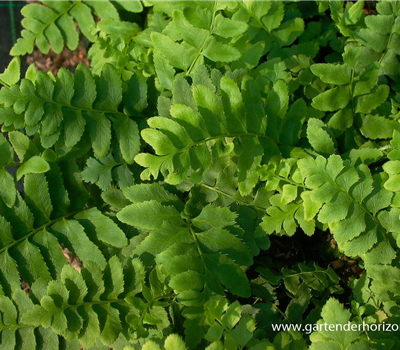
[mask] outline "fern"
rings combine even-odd
[[[349,46],[343,55],[344,63],[340,65],[334,64],[316,64],[311,66],[311,71],[325,83],[337,86],[325,91],[313,98],[313,107],[322,111],[336,111],[329,121],[329,126],[342,132],[353,125],[354,120],[356,113],[369,114],[387,100],[389,89],[388,85],[377,85],[377,81],[379,74],[379,67],[375,62],[371,63],[364,67],[359,65],[359,58],[361,55],[361,49]],[[360,130],[366,136],[374,139],[379,137],[366,132],[368,122],[366,119]],[[338,104],[337,99],[340,101]]]
[[[250,16],[252,25],[257,28],[261,29],[258,34],[257,39],[261,39],[265,40],[265,47],[264,52],[269,52],[268,58],[280,57],[283,58],[288,58],[288,53],[281,48],[291,45],[304,30],[304,21],[300,18],[295,18],[284,21],[284,8],[283,4],[270,2],[263,3],[249,2],[243,1],[241,4],[245,12]]]
[[[8,209],[4,204],[0,202],[2,213],[2,241],[1,254],[4,266],[8,266],[3,275],[3,291],[8,295],[20,284],[18,274],[11,274],[8,270],[20,273],[28,284],[32,284],[36,279],[41,278],[47,281],[60,275],[61,268],[67,263],[60,249],[60,243],[81,258],[83,262],[91,260],[104,267],[106,262],[103,252],[99,248],[103,245],[103,250],[105,246],[121,247],[126,244],[126,239],[124,234],[112,220],[104,216],[96,208],[75,210],[73,206],[69,208],[68,191],[61,192],[62,185],[59,185],[59,192],[51,198],[49,192],[49,186],[43,174],[25,175],[25,202],[18,193],[12,210]],[[59,175],[60,171],[54,165],[54,170],[47,174],[49,179]],[[109,240],[110,229],[113,233],[113,239]],[[87,226],[88,233],[84,232],[88,222],[93,227]],[[60,196],[65,201],[60,201]],[[89,233],[92,239],[88,238]],[[39,188],[40,193],[36,192]]]
[[[306,233],[312,235],[315,229],[315,224],[314,219],[306,216],[304,202],[300,199],[304,189],[303,182],[295,159],[285,159],[276,164],[275,162],[271,162],[266,166],[261,169],[261,180],[267,180],[265,188],[270,191],[275,191],[279,192],[269,198],[270,206],[266,211],[267,215],[263,217],[262,227],[266,233],[270,233],[275,232],[290,235],[294,234],[297,226],[296,221]]]
[[[227,5],[215,3],[201,3],[185,8],[183,11],[178,9],[173,10],[172,15],[172,22],[164,31],[173,32],[175,40],[162,33],[154,33],[150,36],[155,47],[154,56],[156,71],[164,71],[165,65],[170,70],[177,68],[189,73],[195,67],[202,64],[206,58],[214,62],[230,62],[238,60],[241,56],[240,50],[228,44],[233,38],[239,36],[245,32],[247,28],[246,23],[228,18],[222,15],[221,10],[225,9]],[[198,12],[202,13],[201,18],[195,16]],[[182,40],[182,43],[175,43],[176,40]],[[159,77],[165,76],[164,72]],[[225,44],[223,39],[227,39]]]
[[[381,0],[377,3],[240,1],[43,1],[23,7],[22,36],[11,50],[12,60],[0,77],[0,282],[0,342],[5,349],[103,349],[107,346],[117,350],[228,349],[397,349],[400,345],[397,332],[330,332],[316,326],[331,323],[398,324],[400,320],[399,271],[400,161],[398,71],[398,4]],[[56,75],[39,71],[32,66],[22,73],[20,56],[38,49],[44,53],[75,49],[82,35],[89,40],[89,66],[79,65],[73,73],[61,68]],[[278,330],[275,326],[301,326]]]
[[[131,73],[130,71],[134,57],[131,54],[134,49],[134,46],[132,42],[135,34],[140,31],[139,26],[133,23],[119,21],[112,19],[108,19],[98,23],[99,37],[89,51],[88,56],[95,64],[93,64],[93,72],[99,75],[106,62],[125,74],[124,76],[129,77]]]
[[[127,99],[129,95],[129,89],[123,96],[121,80],[116,70],[110,65],[105,66],[100,77],[95,78],[87,67],[81,64],[73,77],[67,70],[60,70],[57,80],[53,81],[50,76],[40,71],[35,76],[33,81],[27,78],[21,81],[20,86],[14,85],[2,89],[0,95],[0,102],[7,108],[3,114],[24,114],[24,125],[17,125],[13,124],[14,128],[26,127],[28,135],[39,133],[42,147],[49,148],[55,145],[65,154],[81,140],[85,130],[88,132],[95,155],[99,158],[105,158],[110,150],[111,142],[111,128],[113,127],[119,141],[119,146],[123,159],[129,164],[133,163],[133,159],[139,147],[138,125],[124,113],[120,112],[118,108],[122,101]],[[132,104],[127,103],[126,108]]]
[[[348,347],[355,347],[366,348],[367,343],[365,335],[361,336],[361,331],[350,332],[336,331],[331,332],[324,329],[313,333],[311,337],[312,344],[309,349],[318,349],[320,343],[322,342],[330,344],[331,346]],[[327,324],[338,324],[345,325],[350,319],[350,313],[341,306],[338,301],[334,299],[330,299],[322,311],[323,321]],[[337,309],[336,314],[329,310]]]
[[[318,220],[324,224],[329,225],[341,249],[345,251],[348,256],[363,256],[366,263],[390,263],[396,255],[385,230],[382,226],[385,209],[390,205],[393,194],[380,186],[382,180],[379,176],[373,177],[365,166],[360,166],[355,169],[345,165],[338,156],[332,156],[327,160],[321,157],[314,160],[308,159],[299,161],[299,166],[302,172],[306,177],[306,183],[312,190],[303,193],[305,212],[305,218],[311,219],[318,214]],[[332,210],[333,206],[337,210]]]
[[[265,135],[267,120],[261,99],[252,80],[244,78],[241,91],[235,82],[227,77],[222,77],[220,83],[220,91],[221,97],[215,95],[215,87],[210,81],[208,87],[198,83],[190,91],[186,82],[180,79],[176,79],[175,95],[182,90],[186,92],[184,101],[176,99],[165,116],[151,118],[147,121],[151,128],[142,131],[142,138],[155,149],[157,156],[141,153],[135,159],[140,165],[149,168],[141,174],[142,179],[157,178],[160,172],[165,176],[167,183],[178,184],[189,178],[195,183],[201,180],[204,172],[211,162],[213,154],[228,154],[235,151],[237,158],[239,185],[240,194],[248,194],[259,180],[254,171],[263,159],[280,153],[276,143],[272,138]],[[270,112],[285,112],[284,106],[276,105]],[[174,136],[171,141],[168,137],[169,133]],[[272,120],[276,116],[271,114]]]
[[[93,17],[98,16],[103,19],[108,19],[119,20],[119,14],[112,2],[104,1],[42,1],[42,4],[30,4],[24,7],[22,11],[24,17],[22,24],[25,29],[21,33],[22,37],[17,42],[9,54],[18,56],[33,52],[34,43],[44,53],[48,53],[50,45],[55,53],[60,53],[66,45],[69,49],[74,50],[78,47],[79,36],[76,30],[74,22],[77,22],[82,33],[92,42],[96,40],[96,36],[93,33],[96,25]],[[142,11],[142,4],[138,1],[116,1],[115,3],[121,6],[127,11],[138,12]]]
[[[175,334],[170,334],[165,340],[164,347],[162,347],[166,350],[175,350],[173,349],[179,350],[183,350],[185,349],[185,345],[184,343],[179,336]],[[147,350],[161,350],[160,346],[156,343],[152,341],[148,341],[143,347],[142,349]],[[130,350],[133,348],[128,348],[126,349]]]
[[[343,4],[339,2],[330,3],[330,8],[332,12],[332,19],[336,22],[338,27],[342,34],[358,42],[370,56],[366,56],[362,59],[372,62],[379,62],[381,68],[381,72],[396,80],[399,78],[395,68],[398,64],[397,40],[399,34],[397,26],[395,24],[399,9],[398,4],[381,2],[376,6],[377,16],[366,16],[362,9],[363,2],[353,6],[349,5],[343,10]]]
[[[247,279],[237,264],[249,266],[251,262],[251,256],[247,248],[240,240],[241,230],[228,227],[235,225],[235,215],[225,208],[213,208],[207,205],[199,215],[191,219],[182,217],[179,210],[183,205],[178,198],[156,185],[146,185],[142,184],[125,189],[124,194],[134,203],[122,209],[117,215],[120,220],[148,233],[137,247],[133,250],[133,254],[140,256],[146,253],[152,255],[157,263],[169,279],[169,284],[178,294],[179,300],[186,305],[199,305],[210,297],[214,293],[224,295],[224,285],[230,292],[244,297],[249,295],[250,291]],[[172,261],[186,261],[179,267]],[[241,281],[238,285],[235,281]]]
[[[33,304],[29,297],[22,291],[16,291],[13,295],[12,299],[2,296],[2,312],[14,313],[16,319],[7,321],[1,329],[3,337],[10,333],[3,345],[8,346],[15,345],[20,347],[22,339],[12,332],[26,333],[33,344],[41,342],[40,336],[46,336],[46,346],[58,346],[58,334],[62,335],[71,347],[79,338],[79,343],[89,348],[96,344],[98,339],[104,344],[113,344],[121,332],[127,337],[130,331],[141,329],[145,332],[142,321],[151,324],[158,324],[159,330],[170,324],[166,320],[167,314],[161,306],[153,307],[142,303],[148,313],[138,316],[137,312],[139,308],[136,295],[142,292],[144,270],[139,260],[132,260],[124,269],[135,276],[133,281],[129,278],[124,280],[122,265],[116,257],[112,257],[108,262],[104,270],[92,261],[82,268],[82,275],[70,266],[64,266],[59,280],[47,283],[42,279],[37,280],[32,287],[32,296],[40,300],[40,304]],[[164,325],[159,325],[160,316],[165,318]],[[170,297],[169,296],[156,296],[157,300]],[[15,304],[20,312],[17,320]],[[130,320],[128,324],[120,322],[126,318]],[[108,282],[103,281],[106,277]],[[37,329],[38,333],[33,332]]]

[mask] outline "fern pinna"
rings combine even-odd
[[[387,331],[325,331],[323,324],[397,325],[400,321],[399,277],[400,153],[398,49],[400,8],[397,2],[379,1],[375,4],[359,2],[199,1],[41,1],[23,6],[23,32],[9,54],[14,57],[0,77],[0,282],[0,349],[171,350],[196,349],[218,350],[307,349],[398,349],[400,340],[397,327]],[[81,39],[87,41],[90,66],[79,64],[72,73],[62,67],[55,75],[24,66],[21,56],[37,49],[44,53],[76,49]]]

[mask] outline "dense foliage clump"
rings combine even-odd
[[[43,1],[22,8],[24,30],[10,53],[14,58],[0,78],[0,225],[0,349],[146,349],[269,350],[400,349],[398,326],[386,331],[330,331],[304,328],[316,324],[400,324],[400,315],[400,145],[400,2],[382,1],[375,3],[333,1],[297,2],[263,1]],[[63,68],[55,76],[30,66],[21,78],[20,57],[37,48],[44,53],[77,49],[81,34],[90,42],[89,67],[81,63],[73,73]],[[275,328],[295,324],[300,329]]]

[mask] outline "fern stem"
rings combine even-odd
[[[0,84],[7,88],[11,87],[9,86],[11,85],[9,85],[2,80],[0,78]]]
[[[332,181],[328,178],[325,180],[335,187],[338,188],[342,195],[343,195],[351,202],[355,205],[356,205],[363,211],[368,215],[371,217],[371,218],[375,223],[383,228],[378,219],[368,211],[368,209],[364,207],[361,203],[359,203],[352,197],[351,197],[347,191],[345,191],[336,184],[336,182]],[[386,231],[385,228],[384,231]]]
[[[198,240],[197,235],[194,231],[191,225],[190,220],[185,220],[186,226],[187,224],[188,229],[192,236],[198,252],[204,266],[204,268],[205,280],[203,289],[204,291],[207,287],[207,276],[209,272],[206,262],[204,258],[203,253],[200,247],[199,241]]]
[[[267,170],[266,172],[271,175],[281,180],[289,183],[292,184],[297,187],[301,187],[305,189],[308,189],[308,187],[300,183],[294,182],[293,180],[289,179]]]
[[[0,254],[4,253],[6,251],[12,247],[28,239],[40,231],[45,229],[59,221],[66,219],[79,213],[85,210],[89,209],[90,208],[85,208],[84,210],[80,210],[76,211],[63,215],[63,216],[50,221],[43,225],[31,231],[25,236],[21,238],[16,240],[4,247],[0,249]]]
[[[16,331],[16,330],[24,328],[39,328],[38,326],[30,325],[24,325],[17,324],[13,325],[2,325],[1,327],[1,331],[6,330]]]
[[[192,236],[195,244],[200,257],[204,265],[205,267],[206,265],[205,261],[203,255],[203,254],[200,248],[199,242],[196,234],[191,226],[190,222],[186,221],[186,222],[188,229]]]
[[[388,42],[385,49],[384,49],[383,53],[378,62],[380,65],[381,63],[385,57],[389,49],[394,32],[393,28],[395,28],[395,26],[392,26],[392,27],[388,40]]]
[[[127,116],[127,115],[121,112],[115,111],[102,110],[98,110],[93,108],[87,108],[77,107],[70,104],[70,105],[65,104],[57,102],[52,100],[45,99],[44,98],[45,102],[72,109],[82,111],[88,112],[92,112],[117,115],[123,116]],[[34,95],[33,95],[36,99],[38,97]]]
[[[276,144],[280,144],[280,142],[273,139],[272,138],[265,135],[261,135],[252,133],[233,133],[231,134],[225,134],[213,136],[208,137],[201,141],[191,143],[180,149],[179,150],[179,151],[175,153],[178,154],[187,150],[193,147],[207,143],[207,142],[225,138],[232,138],[244,136],[250,136],[252,137],[265,139],[273,142]]]
[[[195,64],[199,58],[204,48],[205,42],[204,42],[198,53],[193,61],[190,66],[186,73],[186,76],[190,75],[190,73],[193,68]],[[215,17],[216,13],[217,12],[214,9],[212,18],[212,19],[209,32],[211,37],[211,31],[213,30]],[[215,9],[215,1],[214,3],[214,8]]]
[[[249,206],[258,210],[265,212],[266,210],[266,208],[261,207],[248,203],[241,199],[235,197],[217,188],[203,183],[199,183],[198,186],[201,186],[216,192],[233,200],[234,201],[246,206]]]

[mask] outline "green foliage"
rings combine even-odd
[[[400,339],[397,331],[326,330],[325,324],[369,325],[400,324],[399,264],[400,232],[400,151],[399,4],[395,2],[292,1],[43,1],[24,6],[21,37],[11,50],[12,60],[0,77],[0,329],[1,349],[18,349],[157,350],[204,349],[208,350],[399,349]],[[82,36],[89,42],[89,67],[80,63],[73,73],[61,68],[55,76],[30,67],[23,73],[20,57],[36,48],[44,53],[76,49]]]
[[[366,337],[361,331],[355,331],[337,330],[331,331],[322,327],[322,329],[316,332],[313,332],[311,336],[312,345],[310,347],[311,350],[321,348],[321,346],[328,348],[363,349],[367,349],[368,347]],[[330,325],[344,325],[348,323],[350,319],[350,312],[344,309],[342,305],[334,298],[328,300],[321,312],[322,319],[319,323],[324,323]]]
[[[382,178],[378,176],[372,177],[368,168],[364,165],[355,168],[343,162],[339,156],[332,156],[327,159],[320,157],[314,159],[304,159],[299,161],[299,168],[306,179],[305,184],[313,191],[305,191],[303,195],[306,219],[313,219],[318,213],[318,221],[329,226],[340,248],[346,255],[351,257],[362,256],[365,262],[373,264],[380,263],[389,263],[395,258],[396,254],[389,239],[386,235],[385,224],[385,219],[389,212],[384,210],[390,206],[393,193],[382,188]]]
[[[202,180],[204,172],[211,162],[213,154],[227,154],[234,153],[237,158],[239,189],[242,195],[246,195],[250,193],[258,180],[256,170],[263,159],[267,160],[271,155],[279,153],[276,143],[272,138],[265,135],[265,129],[268,122],[268,116],[266,117],[261,98],[258,94],[253,80],[244,78],[241,85],[241,91],[235,82],[229,77],[223,77],[216,83],[220,86],[219,98],[215,96],[216,88],[207,77],[208,73],[204,68],[199,68],[208,86],[199,83],[193,86],[192,91],[188,89],[187,83],[183,80],[177,78],[173,91],[173,101],[184,103],[172,103],[168,111],[162,111],[169,116],[154,117],[147,120],[150,127],[142,131],[142,138],[153,147],[158,157],[150,154],[139,154],[134,161],[149,169],[142,173],[141,178],[148,181],[151,175],[155,180],[160,172],[168,183],[177,185],[188,179],[195,183]],[[177,94],[183,90],[187,90],[186,101],[177,101],[174,92]],[[277,105],[272,112],[285,113],[285,106]],[[171,135],[171,139],[166,135]]]
[[[112,125],[118,138],[120,151],[125,162],[131,164],[139,148],[138,128],[136,123],[123,113],[119,112],[118,108],[124,98],[121,79],[115,69],[110,65],[105,65],[100,76],[95,78],[86,66],[80,64],[74,76],[65,69],[59,71],[58,77],[55,81],[48,75],[38,70],[33,80],[26,78],[21,81],[20,86],[13,85],[6,89],[1,90],[0,102],[7,108],[5,114],[21,114],[25,115],[23,125],[12,123],[15,129],[26,128],[28,135],[39,134],[42,147],[49,148],[55,145],[63,153],[67,153],[79,142],[86,131],[89,135],[95,156],[102,159],[110,152]],[[125,99],[132,92],[128,89],[125,93]],[[2,118],[2,122],[7,125],[7,121]]]
[[[224,208],[205,206],[199,215],[193,218],[183,218],[179,210],[184,205],[179,199],[156,184],[148,185],[143,184],[124,189],[124,194],[134,203],[122,209],[116,216],[122,221],[137,228],[141,231],[147,232],[140,244],[136,246],[132,253],[140,257],[149,254],[154,257],[157,264],[168,280],[169,285],[177,294],[177,298],[183,305],[194,306],[200,306],[215,293],[224,295],[224,286],[230,293],[247,298],[250,294],[250,288],[247,278],[239,266],[248,266],[252,264],[252,258],[250,252],[240,238],[243,234],[239,228],[235,226],[235,214]],[[161,227],[162,234],[158,232]]]
[[[34,43],[43,53],[48,53],[50,46],[56,54],[61,52],[65,45],[73,51],[77,48],[79,40],[79,36],[75,26],[75,21],[78,23],[80,31],[92,42],[96,40],[96,36],[94,33],[96,25],[94,17],[97,16],[105,20],[109,19],[118,21],[120,17],[117,10],[114,6],[122,6],[125,10],[133,12],[139,12],[143,9],[140,1],[115,1],[115,3],[106,1],[50,1],[42,1],[42,4],[30,4],[24,7],[21,12],[24,17],[22,24],[24,28],[21,34],[22,36],[13,47],[10,54],[18,56],[33,52]]]

